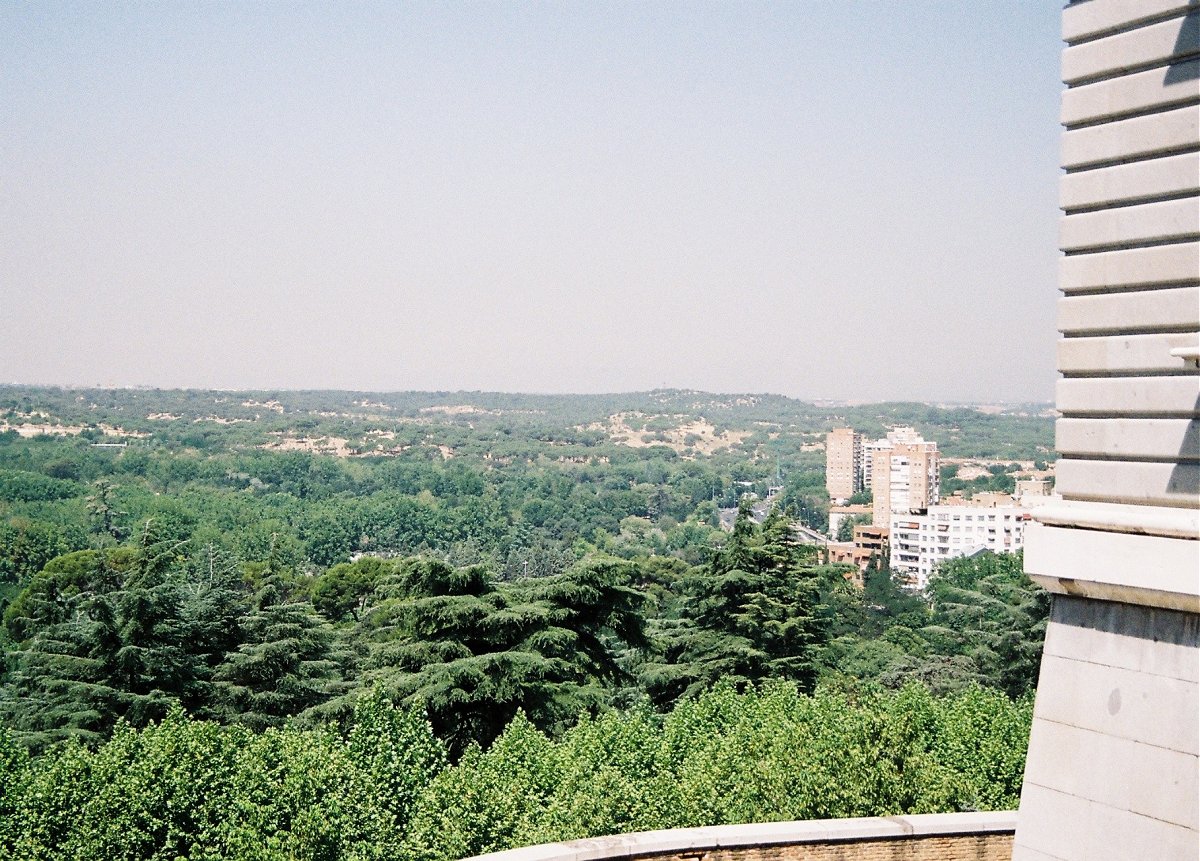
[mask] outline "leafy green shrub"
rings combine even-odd
[[[844,691],[822,686],[811,696],[799,695],[794,684],[773,682],[741,694],[726,683],[660,717],[647,709],[583,719],[553,742],[520,715],[486,752],[472,747],[458,764],[439,774],[416,805],[404,854],[415,861],[440,861],[529,844],[630,831],[731,823],[1011,808],[1018,802],[1032,703],[1012,701],[998,692],[973,687],[940,699],[915,682],[894,693],[872,685]]]

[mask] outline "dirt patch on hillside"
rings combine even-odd
[[[11,430],[16,431],[18,435],[24,438],[28,438],[43,435],[78,435],[85,429],[81,426],[69,426],[58,424],[30,424],[26,423],[15,425],[4,422],[0,424],[0,432]]]
[[[4,421],[0,423],[0,432],[14,430],[20,437],[27,438],[45,435],[70,436],[77,436],[87,429],[85,426],[65,425],[57,423],[37,424],[28,423],[14,424]],[[146,432],[128,430],[105,423],[92,426],[107,436],[125,438],[144,438],[151,435]]]
[[[282,414],[285,411],[283,406],[279,401],[274,400],[263,402],[252,400],[246,400],[241,403],[241,406],[249,408],[262,408]]]
[[[719,433],[715,426],[703,418],[685,422],[686,416],[647,415],[640,413],[619,413],[609,417],[607,423],[595,422],[580,429],[587,430],[601,430],[608,434],[612,442],[635,448],[663,445],[669,447],[682,454],[690,449],[696,453],[710,455],[720,450],[737,446],[753,433],[749,431],[730,430]],[[664,419],[680,421],[672,427],[665,425]]]
[[[346,458],[357,454],[348,447],[348,439],[339,437],[296,437],[285,435],[279,431],[271,434],[281,438],[277,441],[258,446],[264,449],[278,451],[305,451],[317,454],[323,454]]]
[[[449,415],[484,414],[493,415],[498,415],[498,411],[491,410],[467,404],[459,405],[437,406],[424,407],[420,408],[419,412],[424,413],[439,413]]]

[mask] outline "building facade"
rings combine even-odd
[[[1062,107],[1061,249],[1057,405],[1057,490],[1064,499],[1036,509],[1025,531],[1025,568],[1052,596],[1013,853],[1015,861],[1122,859],[1195,861],[1200,845],[1200,278],[1200,2],[1185,0],[1082,0],[1063,10]]]
[[[907,514],[920,512],[937,503],[939,498],[939,457],[936,443],[924,440],[910,428],[901,428],[889,434],[887,439],[878,442],[872,449],[872,462],[873,524],[879,526],[889,526],[892,514]]]
[[[933,505],[922,515],[892,515],[890,534],[890,566],[893,572],[901,574],[912,588],[923,589],[939,563],[952,558],[975,555],[981,552],[1013,553],[1023,549],[1025,524],[1030,518],[1030,512],[1009,498],[1007,505]]]
[[[835,503],[845,503],[856,492],[863,489],[863,436],[850,428],[837,428],[826,434],[826,487],[830,497]]]

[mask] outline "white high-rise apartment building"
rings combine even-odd
[[[890,568],[906,576],[911,587],[923,589],[939,563],[952,558],[974,555],[979,552],[1010,553],[1023,549],[1024,527],[1030,516],[1028,509],[1013,505],[990,507],[971,505],[933,505],[923,515],[893,514],[890,523]]]

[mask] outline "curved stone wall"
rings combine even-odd
[[[1017,814],[1013,812],[920,815],[769,823],[680,829],[617,835],[526,847],[478,856],[470,861],[645,861],[1010,861]]]

